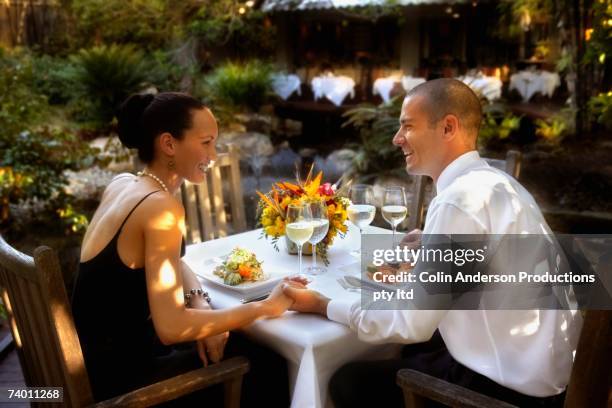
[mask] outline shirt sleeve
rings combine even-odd
[[[332,300],[328,304],[327,313],[328,319],[344,324],[356,332],[361,340],[372,343],[417,343],[429,340],[448,311],[444,310],[362,310],[360,299],[350,303],[342,300]],[[428,217],[424,234],[480,234],[486,231],[485,226],[474,217],[453,204],[443,203],[434,207]]]
[[[346,325],[356,332],[360,340],[371,343],[401,343],[405,344],[423,342],[429,340],[435,331],[439,323],[447,312],[446,310],[362,310],[359,300],[352,302],[344,302],[340,300],[330,300],[327,309],[327,314],[329,319]]]

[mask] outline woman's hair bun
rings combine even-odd
[[[133,94],[121,105],[117,116],[118,124],[117,128],[120,141],[128,148],[137,148],[146,142],[143,133],[143,123],[142,119],[145,111],[155,97],[153,94]]]

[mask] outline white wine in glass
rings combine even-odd
[[[308,242],[313,245],[313,254],[312,265],[306,269],[307,274],[317,275],[326,271],[325,267],[316,265],[317,244],[323,240],[327,234],[329,229],[329,221],[327,213],[327,207],[324,200],[321,199],[306,203],[305,206],[308,207],[310,220],[313,226],[313,233]]]
[[[391,225],[393,233],[393,247],[395,247],[395,235],[397,226],[407,217],[407,207],[404,189],[403,187],[397,187],[386,187],[383,198],[382,214],[384,219]]]
[[[302,269],[302,247],[311,237],[313,233],[313,226],[310,220],[309,209],[301,205],[295,205],[291,204],[287,207],[286,224],[286,233],[288,238],[297,245],[299,261],[299,272],[301,275]]]
[[[372,186],[363,184],[356,184],[351,187],[350,192],[351,205],[347,209],[347,214],[350,221],[359,228],[360,234],[360,239],[364,228],[371,224],[375,216],[376,208],[373,204],[373,191]],[[351,251],[352,255],[360,257],[361,255],[361,242],[359,249]]]

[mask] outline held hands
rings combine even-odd
[[[292,277],[285,279],[277,285],[274,288],[267,299],[262,302],[266,306],[267,310],[266,316],[270,317],[277,317],[281,315],[293,305],[293,299],[284,293],[285,288],[289,287],[300,288],[306,288],[307,282],[309,281],[301,277]]]
[[[224,349],[229,337],[229,332],[226,332],[213,336],[197,341],[197,347],[199,356],[205,367],[208,366],[209,361],[214,364],[222,360],[224,353]]]
[[[316,291],[308,289],[304,286],[292,285],[286,285],[283,290],[284,294],[293,300],[290,310],[308,313],[316,313],[327,317],[327,306],[330,299]]]

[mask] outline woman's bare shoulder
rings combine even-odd
[[[147,198],[143,204],[141,214],[144,219],[154,222],[163,221],[168,224],[183,223],[185,214],[183,206],[177,199],[167,192],[160,191]]]

